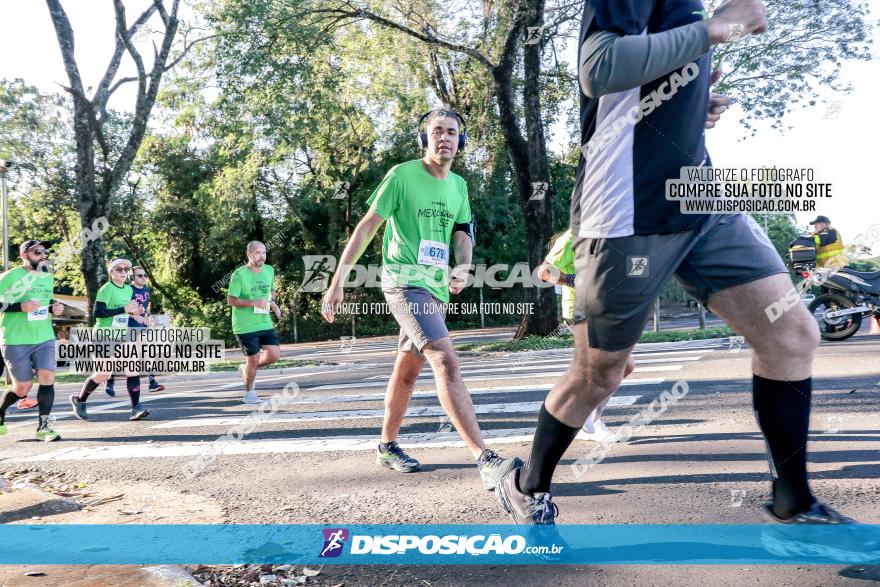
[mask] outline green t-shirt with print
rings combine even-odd
[[[31,312],[18,311],[14,312],[3,312],[0,316],[0,344],[8,345],[39,344],[55,338],[52,322],[50,305],[54,286],[54,276],[50,273],[39,271],[28,271],[23,267],[19,266],[3,273],[0,277],[0,302],[7,304],[35,300],[40,301],[40,308]]]
[[[383,239],[383,259],[382,284],[385,288],[406,285],[416,286],[427,290],[444,303],[449,301],[448,277],[451,237],[455,223],[466,223],[472,219],[466,183],[462,177],[450,172],[445,180],[438,179],[429,174],[420,160],[413,160],[393,167],[367,202],[375,212],[387,221]]]
[[[96,298],[96,302],[103,302],[108,310],[112,310],[123,307],[131,301],[133,296],[133,291],[131,286],[127,283],[122,286],[118,286],[110,280],[99,288]],[[128,316],[125,312],[114,316],[98,318],[96,320],[96,327],[101,328],[113,328],[117,329],[128,328]]]
[[[572,247],[573,239],[571,228],[558,237],[554,242],[551,250],[545,258],[545,262],[554,266],[563,273],[568,274],[575,274],[575,254]],[[574,301],[575,293],[573,288],[563,285],[562,287],[562,317],[569,320],[573,319],[574,311]]]
[[[245,300],[255,300],[259,299],[270,300],[270,296],[274,286],[274,268],[269,265],[264,265],[259,272],[251,271],[249,267],[245,265],[236,269],[232,274],[227,291],[228,295]],[[232,307],[232,325],[234,334],[242,334],[273,329],[273,325],[268,307],[263,310],[253,307]]]

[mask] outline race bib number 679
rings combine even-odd
[[[443,266],[447,266],[449,262],[449,246],[444,243],[428,240],[421,240],[419,245],[418,264],[422,265]]]

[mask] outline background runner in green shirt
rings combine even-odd
[[[492,491],[498,480],[518,463],[517,459],[504,459],[485,446],[471,399],[460,373],[458,359],[446,328],[444,303],[448,302],[450,292],[458,294],[464,287],[471,262],[474,230],[465,181],[450,170],[455,154],[466,143],[462,116],[450,111],[440,110],[427,113],[419,120],[418,139],[424,158],[393,166],[368,201],[370,208],[349,239],[322,303],[322,316],[332,323],[343,299],[343,284],[354,263],[360,258],[382,224],[387,221],[382,248],[383,259],[382,286],[388,306],[401,328],[397,358],[386,398],[386,411],[376,458],[377,464],[402,472],[414,472],[420,470],[420,463],[402,450],[396,442],[416,379],[427,359],[434,371],[440,401],[476,461],[484,487]],[[450,271],[450,246],[453,241],[457,266]]]
[[[108,265],[109,281],[98,290],[93,314],[96,319],[96,328],[119,329],[127,329],[129,315],[142,315],[146,309],[136,300],[132,299],[132,288],[127,282],[132,270],[132,262],[122,258],[115,258]],[[86,379],[78,395],[71,395],[69,399],[75,416],[82,420],[89,420],[86,405],[89,396],[100,384],[106,382],[112,373],[106,372],[96,372]],[[151,413],[139,403],[141,378],[139,373],[126,372],[126,382],[131,404],[130,420],[141,420]]]
[[[259,404],[261,401],[255,390],[255,378],[258,369],[272,364],[280,358],[280,344],[270,316],[270,311],[280,318],[281,314],[280,309],[275,300],[274,281],[274,269],[265,263],[267,252],[265,245],[258,241],[251,241],[247,246],[246,253],[248,260],[247,264],[236,269],[232,274],[227,293],[227,302],[232,308],[232,320],[233,332],[247,360],[240,368],[245,388],[244,404]]]
[[[37,240],[28,240],[21,244],[19,249],[22,266],[14,268],[0,275],[0,342],[4,361],[12,379],[12,388],[4,392],[0,401],[0,437],[6,433],[5,418],[7,409],[18,401],[20,410],[33,407],[33,400],[28,400],[27,396],[33,385],[34,367],[39,384],[37,395],[38,416],[37,439],[47,441],[59,440],[60,436],[49,426],[49,418],[54,401],[54,374],[56,366],[55,336],[50,315],[60,316],[63,312],[63,307],[58,301],[52,302],[54,277],[46,271],[47,243]]]

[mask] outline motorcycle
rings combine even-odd
[[[792,267],[805,279],[798,287],[803,291],[812,286],[821,287],[821,295],[804,297],[804,302],[817,321],[823,339],[831,341],[844,340],[854,335],[859,329],[864,318],[873,319],[880,319],[880,270],[872,272],[860,272],[845,268],[816,268],[816,249],[812,237],[798,237],[789,246],[789,257]]]

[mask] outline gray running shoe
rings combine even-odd
[[[396,442],[390,442],[385,453],[378,449],[376,459],[377,464],[393,469],[397,471],[407,473],[419,471],[421,467],[420,463],[415,459],[404,452]]]
[[[88,420],[89,418],[86,409],[86,404],[81,401],[76,395],[71,395],[69,400],[73,410],[74,415],[79,419],[84,420]]]
[[[139,403],[131,409],[131,415],[129,419],[133,421],[142,419],[147,417],[150,413],[147,409],[143,408]]]
[[[521,467],[523,463],[519,458],[503,459],[497,453],[490,449],[485,449],[477,460],[478,467],[485,489],[489,491],[494,491],[498,483],[502,477],[515,467]]]
[[[502,506],[517,525],[527,525],[526,540],[532,546],[541,547],[534,551],[535,556],[543,560],[553,561],[562,560],[571,550],[569,545],[560,535],[555,524],[555,519],[558,514],[558,507],[553,503],[551,493],[537,493],[533,496],[521,492],[518,485],[519,475],[522,465],[517,465],[500,480],[496,488],[496,495]]]

